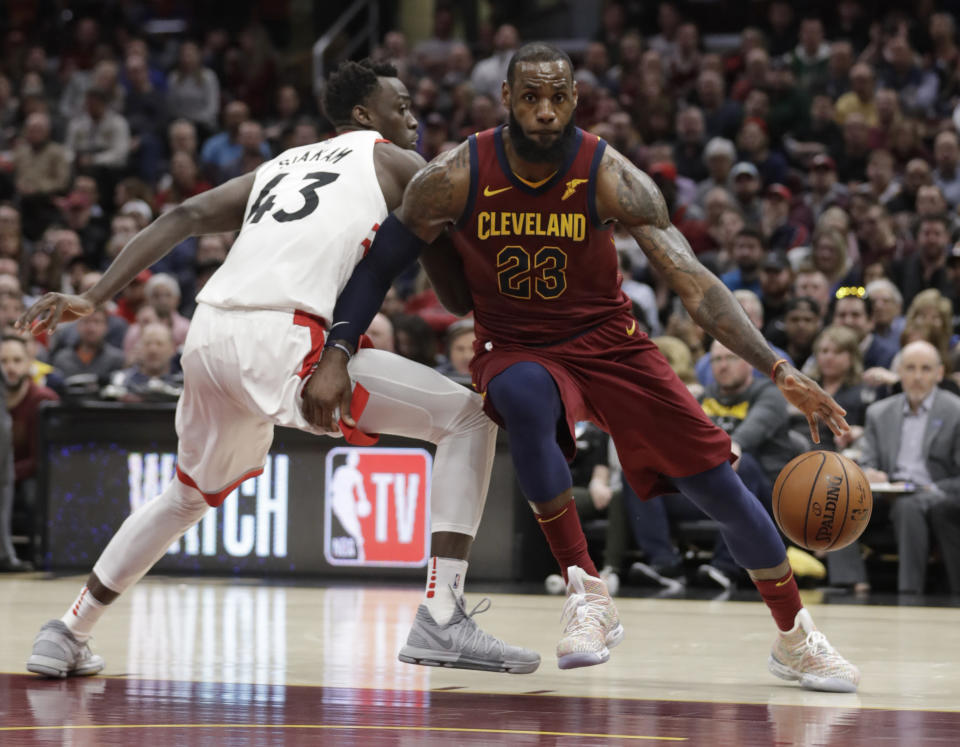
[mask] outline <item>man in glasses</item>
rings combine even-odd
[[[889,368],[897,352],[897,347],[873,334],[872,303],[864,287],[859,286],[853,287],[841,287],[836,291],[832,306],[832,323],[850,328],[857,335],[864,358],[864,369],[876,367]]]

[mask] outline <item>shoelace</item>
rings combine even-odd
[[[806,647],[814,654],[821,652],[832,655],[837,655],[836,651],[831,645],[823,634],[818,630],[814,630],[808,634],[804,642]]]
[[[465,648],[472,648],[477,651],[482,651],[487,654],[497,648],[502,658],[505,653],[505,643],[496,637],[482,630],[473,618],[477,614],[487,611],[491,606],[491,600],[484,596],[468,614],[463,596],[455,595],[457,605],[465,616],[464,625],[460,626],[461,638]]]
[[[598,626],[601,630],[605,629],[602,614],[597,605],[589,602],[587,596],[602,598],[598,595],[575,593],[569,595],[561,612],[561,621],[565,632],[572,632],[592,624]]]

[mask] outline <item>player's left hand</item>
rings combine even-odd
[[[61,322],[69,322],[86,316],[93,312],[95,308],[94,304],[84,295],[75,295],[52,292],[47,292],[28,309],[15,321],[14,328],[38,335],[45,331],[52,334]]]
[[[794,367],[785,364],[778,366],[776,383],[786,399],[805,415],[808,421],[812,440],[816,444],[820,443],[817,419],[823,421],[837,437],[851,429],[844,417],[846,411],[815,382]]]
[[[329,432],[338,431],[338,421],[337,412],[339,408],[339,420],[350,426],[355,426],[350,409],[352,394],[352,385],[347,369],[348,357],[337,348],[325,348],[318,365],[303,387],[301,408],[305,418],[310,424]]]

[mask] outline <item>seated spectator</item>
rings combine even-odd
[[[762,227],[765,238],[765,244],[769,250],[775,250],[786,251],[805,243],[809,235],[807,229],[802,225],[794,221],[791,216],[791,209],[793,198],[792,192],[782,184],[775,183],[770,185],[765,194],[762,205]]]
[[[132,366],[114,375],[109,386],[103,392],[104,398],[117,399],[127,402],[160,401],[176,401],[183,390],[183,374],[180,369],[170,327],[160,321],[144,325],[138,348],[137,362]]]
[[[28,117],[23,128],[23,136],[14,153],[15,181],[23,214],[24,232],[34,239],[40,235],[43,229],[56,215],[50,198],[65,191],[69,185],[70,173],[70,155],[63,145],[51,139],[51,125],[49,115],[38,112]]]
[[[960,202],[960,138],[954,130],[944,130],[938,134],[934,142],[934,158],[935,168],[933,174],[934,182],[941,190],[951,209],[956,208]]]
[[[220,86],[216,74],[211,70],[203,66],[200,50],[196,43],[188,40],[181,44],[179,52],[177,66],[170,74],[168,78],[167,107],[169,116],[173,118],[182,118],[202,127],[207,134],[215,131],[220,104]]]
[[[0,364],[6,384],[6,405],[12,420],[12,438],[13,446],[16,502],[32,515],[35,508],[38,435],[38,409],[42,401],[58,401],[59,397],[51,390],[34,382],[30,373],[32,358],[27,341],[19,335],[4,334],[0,340]]]
[[[624,251],[618,251],[620,262],[620,269],[623,279],[621,288],[631,301],[640,307],[647,327],[651,335],[659,335],[663,329],[660,322],[656,294],[653,288],[649,285],[633,278],[631,257]]]
[[[681,339],[666,335],[650,338],[665,358],[670,366],[694,397],[700,398],[705,388],[698,381],[694,368],[694,363],[690,349]]]
[[[269,155],[264,156],[264,149],[269,153],[269,147],[266,143],[261,125],[257,121],[249,120],[242,123],[238,129],[237,142],[240,147],[240,153],[235,159],[222,168],[219,175],[218,182],[223,182],[253,171],[263,163]]]
[[[783,345],[783,321],[786,311],[786,305],[791,297],[794,278],[792,268],[785,253],[769,251],[762,264],[760,278],[763,327],[762,327],[763,336],[774,344]]]
[[[825,210],[835,204],[845,204],[848,197],[848,189],[837,181],[836,163],[831,157],[825,154],[818,154],[811,159],[808,175],[808,183],[809,189],[804,195],[802,200],[808,211],[806,227],[812,230]]]
[[[192,156],[184,152],[178,152],[172,155],[170,163],[169,186],[157,193],[154,203],[154,207],[158,214],[162,213],[178,205],[187,199],[212,188],[211,184],[199,175],[197,164]]]
[[[177,312],[182,294],[179,285],[174,277],[165,273],[159,273],[151,276],[144,287],[145,305],[153,316],[145,322],[138,311],[136,322],[130,326],[124,338],[123,351],[127,362],[132,363],[136,358],[136,348],[141,336],[144,323],[162,322],[170,328],[176,350],[184,344],[189,328],[189,320]]]
[[[191,318],[196,308],[196,296],[225,260],[234,237],[233,233],[206,234],[197,239],[191,272],[186,274],[180,281],[184,299],[181,305],[182,314],[186,317]]]
[[[960,476],[960,398],[936,388],[944,374],[937,350],[928,343],[919,341],[904,347],[899,370],[904,392],[877,402],[867,409],[865,431],[861,446],[860,464],[870,482],[909,482],[909,492],[896,498],[891,505],[890,514],[895,530],[899,562],[897,587],[899,593],[922,594],[926,587],[931,531],[938,542],[952,593],[960,593]]]
[[[951,287],[946,268],[947,251],[950,246],[950,223],[947,217],[942,215],[920,217],[917,227],[916,251],[908,256],[893,262],[890,269],[890,276],[902,293],[905,303],[909,306],[916,295],[927,288],[933,288],[945,294],[949,293]]]
[[[810,265],[817,270],[821,271],[828,280],[830,292],[834,294],[839,287],[859,284],[861,277],[860,271],[850,260],[847,253],[848,245],[846,238],[837,230],[825,227],[818,227],[814,233],[808,257]]]
[[[720,277],[721,281],[731,290],[748,289],[757,295],[761,292],[759,276],[760,268],[766,253],[766,247],[764,237],[758,229],[750,227],[744,227],[737,235],[733,245],[733,261],[736,267]]]
[[[394,328],[392,323],[387,315],[379,311],[374,317],[365,333],[371,341],[376,349],[382,350],[388,352],[395,352]]]
[[[707,176],[698,182],[696,197],[696,202],[705,207],[706,194],[715,187],[721,187],[726,190],[730,174],[736,159],[736,152],[734,144],[730,141],[719,137],[714,137],[707,142],[703,150],[703,161],[707,171]]]
[[[758,296],[751,291],[743,289],[734,291],[734,295],[740,303],[748,317],[757,329],[763,329],[764,322],[763,311],[763,306]],[[698,360],[695,367],[697,378],[702,385],[709,386],[715,383],[712,373],[711,354],[707,353]],[[787,352],[768,342],[771,348],[779,358],[784,358],[792,364],[792,360]],[[754,368],[754,376],[762,378],[768,376],[770,372],[760,372]]]
[[[12,420],[5,408],[0,414],[0,471],[0,573],[11,572],[23,572],[33,570],[32,565],[18,559],[12,540],[11,523],[14,498],[14,462],[12,428]]]
[[[201,164],[209,177],[216,179],[222,171],[240,158],[243,154],[243,147],[238,140],[240,125],[250,119],[249,107],[241,101],[232,101],[224,107],[223,116],[223,130],[214,135],[204,142],[201,151]],[[261,142],[261,154],[265,159],[271,156],[266,142]]]
[[[437,339],[430,326],[425,320],[416,315],[399,315],[392,318],[394,328],[396,352],[409,360],[434,368],[437,364]]]
[[[474,322],[471,318],[452,323],[446,330],[446,342],[447,358],[444,363],[436,367],[439,372],[459,382],[469,385],[471,380],[470,365],[474,355],[474,342],[476,338],[474,330]]]
[[[107,312],[101,308],[77,321],[77,343],[72,347],[64,347],[52,358],[51,363],[64,376],[66,387],[71,388],[69,378],[80,375],[92,375],[95,379],[98,388],[107,382],[111,374],[124,366],[123,352],[107,343],[105,338],[108,330]]]
[[[760,176],[756,166],[749,162],[741,161],[731,169],[729,177],[729,188],[735,199],[735,205],[741,213],[747,224],[760,225],[762,220],[762,201],[759,195],[762,187]]]
[[[813,351],[813,344],[820,331],[822,324],[819,305],[814,299],[806,296],[799,296],[788,301],[784,318],[785,349],[795,366],[802,370],[806,367],[807,363]]]
[[[123,116],[108,107],[108,94],[101,89],[91,88],[86,92],[84,113],[68,125],[66,144],[75,157],[74,165],[78,169],[94,173],[100,183],[107,174],[113,175],[108,182],[111,186],[118,173],[126,167],[131,145],[129,125]]]
[[[872,318],[874,325],[874,335],[887,342],[899,346],[899,338],[904,328],[905,320],[903,314],[903,299],[899,290],[893,282],[885,278],[881,278],[866,285],[866,293],[872,300]]]
[[[857,335],[863,355],[864,368],[880,367],[889,369],[897,350],[896,346],[891,345],[873,334],[872,302],[863,286],[840,287],[835,294],[829,315],[830,323],[848,327]]]

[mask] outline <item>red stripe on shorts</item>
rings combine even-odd
[[[369,446],[375,444],[379,439],[379,434],[369,434],[365,433],[354,426],[349,426],[341,419],[339,423],[339,427],[347,443],[357,446]],[[360,418],[369,400],[369,392],[359,383],[354,386],[350,408],[352,416],[355,422]]]
[[[202,494],[205,501],[213,508],[219,507],[228,495],[243,482],[250,478],[258,476],[264,472],[263,466],[249,472],[219,492],[213,493],[209,493],[202,491],[194,480],[188,475],[177,465],[176,470],[177,477],[183,484],[195,489]]]
[[[323,318],[303,311],[294,311],[293,320],[294,325],[307,327],[310,331],[311,341],[311,348],[297,374],[301,379],[306,378],[320,359],[325,341],[327,324]]]

